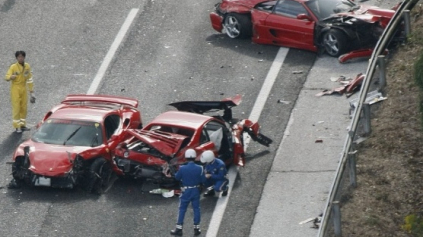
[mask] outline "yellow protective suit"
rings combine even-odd
[[[13,127],[18,128],[26,126],[27,106],[27,87],[30,92],[34,91],[33,90],[33,84],[31,67],[28,63],[24,63],[24,66],[23,66],[17,62],[10,66],[5,77],[6,81],[11,81],[11,101],[12,105]],[[15,79],[9,78],[13,75],[17,75]]]

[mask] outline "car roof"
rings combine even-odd
[[[104,107],[97,107],[68,105],[61,108],[60,108],[52,114],[49,118],[61,119],[80,120],[96,122],[102,122],[104,117],[112,111],[110,108]]]
[[[213,119],[212,117],[204,115],[194,113],[190,112],[174,111],[168,111],[156,117],[150,124],[155,125],[159,124],[162,125],[170,125],[195,129],[201,128],[206,122]]]

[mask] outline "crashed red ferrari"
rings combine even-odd
[[[125,176],[137,179],[151,180],[162,185],[175,185],[174,175],[180,165],[186,162],[184,155],[186,150],[191,148],[196,150],[198,156],[196,160],[198,162],[203,151],[211,150],[228,165],[235,164],[243,167],[245,163],[244,143],[243,136],[244,132],[248,133],[251,139],[268,147],[273,141],[259,132],[259,124],[246,119],[232,119],[232,107],[237,106],[241,101],[241,95],[232,98],[228,98],[221,101],[186,101],[169,104],[180,111],[167,111],[160,115],[142,129],[129,129],[125,131],[131,137],[116,148],[114,160]],[[222,110],[224,115],[208,116],[202,113]]]
[[[373,6],[359,5],[349,0],[263,0],[224,0],[217,4],[214,12],[210,13],[212,27],[219,32],[224,32],[231,38],[252,37],[253,42],[260,44],[270,44],[308,50],[315,52],[325,52],[331,56],[337,57],[349,51],[374,47],[379,37],[395,12],[397,6],[390,9],[383,9]]]
[[[32,186],[41,186],[63,188],[71,188],[80,185],[88,191],[101,194],[106,191],[112,184],[114,174],[122,174],[112,159],[112,152],[122,141],[122,130],[130,128],[142,128],[141,114],[137,109],[138,101],[134,99],[101,95],[68,95],[62,103],[51,109],[37,126],[37,129],[30,139],[19,145],[13,155],[12,170],[13,179],[9,187],[19,187],[24,184]]]

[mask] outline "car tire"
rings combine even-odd
[[[17,185],[22,185],[28,182],[29,184],[29,177],[28,170],[30,163],[29,165],[29,161],[25,162],[26,157],[17,157],[15,161],[12,165],[12,175]]]
[[[98,158],[93,161],[93,162],[90,167],[89,174],[88,172],[87,179],[88,177],[87,184],[87,191],[93,193],[98,194],[102,194],[108,191],[111,187],[112,186],[115,179],[116,178],[114,174],[111,166],[109,162],[103,158]]]
[[[222,24],[228,37],[235,39],[236,38],[242,38],[251,37],[252,33],[252,25],[251,20],[249,16],[244,14],[230,13],[228,14],[227,14]]]
[[[333,57],[337,57],[347,52],[348,48],[347,40],[347,36],[341,31],[336,29],[331,29],[323,35],[322,43],[324,47],[327,54]]]

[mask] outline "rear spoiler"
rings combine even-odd
[[[169,104],[169,105],[174,107],[178,110],[180,111],[191,112],[202,114],[213,109],[222,110],[226,110],[231,108],[240,104],[242,100],[242,96],[241,95],[237,95],[234,97],[230,98],[226,98],[220,101],[187,101],[177,102]]]
[[[64,103],[71,103],[78,102],[82,103],[85,102],[104,103],[108,103],[124,105],[130,106],[136,108],[138,107],[138,100],[130,98],[106,95],[96,95],[76,94],[72,94],[74,95],[69,95],[61,102]]]

